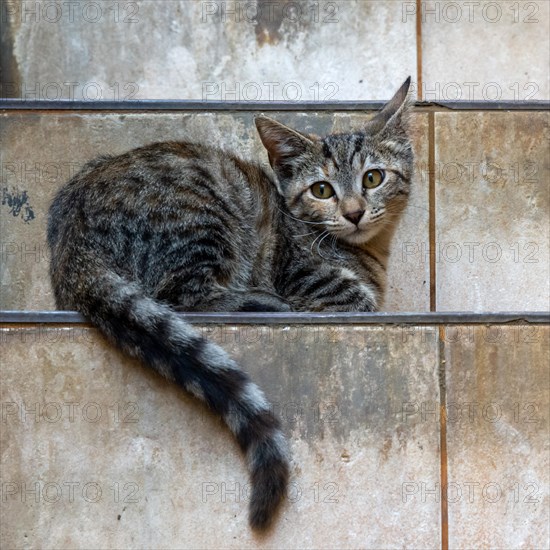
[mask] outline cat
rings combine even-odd
[[[394,222],[409,193],[413,166],[413,154],[409,136],[411,101],[407,98],[410,77],[385,107],[359,131],[323,137],[302,134],[266,116],[256,116],[255,123],[273,171],[208,145],[175,141],[151,144],[117,156],[102,156],[86,164],[56,195],[49,211],[47,236],[52,256],[50,274],[58,309],[80,311],[114,344],[203,401],[226,422],[246,456],[253,486],[248,521],[255,530],[268,528],[286,491],[290,465],[286,439],[263,393],[222,349],[200,336],[177,311],[253,311],[276,312],[301,311],[376,312],[383,294],[387,250],[376,244]]]

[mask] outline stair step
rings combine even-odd
[[[270,547],[365,548],[395,547],[434,548],[440,545],[442,509],[449,514],[449,534],[458,546],[471,547],[491,524],[492,546],[543,547],[547,538],[549,382],[548,353],[550,327],[539,325],[414,325],[270,324],[198,324],[198,330],[224,347],[263,388],[281,419],[292,448],[292,478],[287,501],[270,540]],[[22,327],[5,323],[0,327],[1,343],[2,461],[3,547],[151,547],[180,547],[183,539],[202,547],[253,548],[259,544],[247,527],[247,473],[238,448],[219,419],[169,383],[112,349],[93,328],[75,325],[28,324]]]
[[[548,310],[550,301],[550,272],[548,223],[550,168],[545,159],[549,113],[544,111],[516,111],[508,112],[427,110],[419,106],[415,115],[416,179],[412,198],[394,237],[388,275],[389,281],[385,311],[525,311]],[[243,155],[266,162],[265,154],[254,132],[252,118],[257,111],[220,112],[212,111],[125,113],[19,110],[0,111],[0,131],[3,135],[2,166],[3,203],[0,224],[2,239],[0,274],[2,278],[1,309],[54,309],[48,274],[48,252],[45,240],[46,209],[57,189],[89,159],[106,152],[116,154],[156,140],[189,139],[214,143],[239,151]],[[272,116],[302,130],[322,134],[360,126],[370,116],[363,111],[331,112],[324,111],[278,112]]]

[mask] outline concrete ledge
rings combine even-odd
[[[381,109],[387,100],[382,101],[219,101],[183,100],[156,100],[152,99],[107,101],[75,100],[44,100],[0,99],[0,111],[20,110],[117,111],[149,112],[154,111],[275,111],[328,111],[332,112],[347,111],[375,111]],[[550,100],[535,100],[533,101],[449,101],[431,102],[419,101],[415,102],[415,108],[428,108],[432,110],[466,110],[486,111],[501,110],[512,111],[516,110],[529,111],[550,110]]]
[[[372,313],[253,313],[243,312],[217,313],[184,313],[178,314],[191,323],[218,324],[222,323],[245,324],[348,324],[369,325],[392,324],[481,324],[494,323],[499,324],[512,323],[535,324],[550,324],[550,313],[544,312],[513,312],[491,313],[455,312],[389,313],[382,312]],[[60,323],[79,324],[88,322],[80,313],[68,311],[18,311],[0,310],[0,323],[11,323],[15,324],[24,323]]]

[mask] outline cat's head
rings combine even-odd
[[[408,132],[408,121],[412,103],[407,98],[410,81],[410,76],[395,95],[376,116],[358,131],[346,134],[333,134],[323,138],[300,133],[268,117],[257,116],[255,122],[262,141],[267,150],[270,163],[278,179],[278,188],[293,216],[305,221],[319,223],[319,228],[327,230],[338,238],[352,244],[364,244],[392,221],[393,216],[401,207],[409,191],[413,168],[413,154]]]

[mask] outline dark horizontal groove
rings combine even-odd
[[[493,313],[449,312],[442,313],[434,312],[412,313],[247,313],[181,313],[181,317],[190,323],[197,324],[252,324],[275,325],[302,324],[390,325],[395,324],[430,325],[471,324],[505,324],[509,323],[532,324],[550,324],[550,313],[544,312],[515,312]],[[80,324],[87,323],[86,319],[78,313],[65,311],[0,311],[0,323],[23,324]]]
[[[0,99],[0,110],[34,110],[47,111],[51,110],[74,111],[131,111],[144,112],[167,111],[373,111],[378,110],[386,103],[383,101],[298,101],[294,102],[274,101],[257,102],[253,101],[212,101],[190,100],[141,100],[107,101],[47,100],[7,99]],[[550,101],[544,100],[537,101],[468,101],[416,102],[415,107],[420,108],[429,108],[439,110],[550,110]]]

